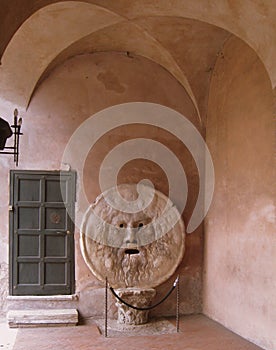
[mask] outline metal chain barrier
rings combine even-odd
[[[114,296],[121,302],[127,306],[136,310],[143,311],[147,311],[152,309],[156,307],[165,301],[170,295],[177,285],[179,280],[179,275],[174,282],[172,287],[166,295],[160,301],[153,305],[148,307],[143,308],[139,307],[137,307],[126,302],[121,298],[120,298],[112,287],[110,287],[110,289]]]

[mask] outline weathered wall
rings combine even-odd
[[[198,119],[194,106],[182,86],[166,71],[158,65],[144,58],[117,53],[98,53],[91,55],[82,55],[74,57],[55,69],[37,90],[27,111],[24,115],[24,135],[22,139],[20,162],[20,169],[42,169],[49,170],[60,169],[63,151],[70,137],[83,121],[95,113],[107,107],[121,103],[133,101],[144,101],[158,103],[176,109],[192,121],[199,130]],[[107,133],[94,146],[87,158],[84,171],[84,187],[90,202],[101,192],[98,181],[99,169],[104,158],[113,147],[129,138],[144,137],[161,142],[172,150],[184,166],[188,179],[189,190],[188,204],[183,216],[186,224],[195,205],[198,189],[197,169],[191,156],[182,143],[169,133],[158,128],[146,126],[123,126]],[[186,238],[186,254],[179,270],[185,277],[182,282],[183,291],[181,295],[181,313],[201,312],[202,233],[201,227],[196,232]],[[104,292],[102,284],[94,277],[85,264],[79,249],[79,233],[76,229],[76,274],[77,292],[81,293],[77,307],[83,317],[100,316],[103,312]],[[148,176],[160,191],[168,194],[168,185],[166,177],[161,168],[148,161],[134,160],[121,169],[118,179],[120,183],[136,181]],[[1,176],[2,193],[0,199],[1,211],[0,216],[1,260],[7,264],[8,226],[8,171],[13,161],[2,157]],[[156,310],[155,314],[166,315],[175,313],[175,299],[172,297]],[[161,297],[171,286],[173,278],[158,289],[157,299]],[[22,303],[10,302],[10,307],[24,307]],[[78,191],[82,184],[78,183]],[[0,289],[6,289],[4,284]],[[77,202],[77,216],[79,215]],[[32,306],[25,302],[25,306]],[[6,284],[7,275],[4,279]]]
[[[213,75],[210,91],[207,132],[207,142],[214,161],[216,180],[214,200],[206,221],[204,296],[204,313],[223,324],[227,327],[267,349],[276,349],[275,331],[275,302],[276,246],[273,216],[274,212],[273,201],[275,197],[275,175],[273,153],[275,148],[273,118],[273,95],[269,79],[263,66],[254,52],[237,38],[231,38],[224,47],[223,54],[218,58]]]

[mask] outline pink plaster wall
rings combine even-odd
[[[210,90],[207,131],[207,142],[213,158],[216,177],[215,193],[212,205],[205,223],[205,253],[204,294],[204,313],[223,324],[235,332],[267,349],[276,349],[275,328],[275,305],[276,249],[274,210],[275,186],[275,172],[273,154],[275,147],[273,119],[273,94],[268,76],[262,64],[254,52],[237,38],[231,38],[224,47],[223,54],[218,58],[214,71]]]
[[[77,56],[68,60],[53,71],[47,79],[42,82],[35,94],[27,111],[24,115],[24,135],[22,139],[20,162],[19,169],[38,169],[49,170],[60,169],[63,151],[71,135],[83,121],[95,113],[110,106],[125,102],[142,101],[158,103],[175,109],[190,119],[200,131],[196,110],[184,89],[167,71],[147,59],[118,53],[98,53]],[[188,205],[183,214],[184,221],[187,223],[195,204],[198,190],[198,175],[193,159],[183,144],[172,135],[155,127],[143,126],[125,126],[116,129],[103,136],[95,145],[88,156],[84,170],[84,186],[88,197],[92,202],[100,192],[98,180],[99,168],[104,157],[112,148],[121,142],[131,138],[142,137],[153,139],[166,145],[178,157],[186,171],[189,187]],[[181,313],[196,313],[201,311],[202,271],[203,250],[202,227],[187,238],[185,257],[178,271],[182,274]],[[98,281],[87,268],[79,250],[79,233],[76,229],[76,281],[77,291],[80,295],[77,307],[83,317],[102,316],[104,308],[104,293],[103,284]],[[134,182],[149,175],[158,190],[167,193],[168,185],[165,174],[159,167],[148,161],[139,160],[131,162],[120,170],[118,182]],[[0,172],[3,195],[0,199],[0,205],[4,208],[1,212],[0,235],[6,251],[8,242],[8,218],[7,214],[8,190],[8,167],[2,167]],[[173,297],[155,311],[154,315],[175,315],[175,298]],[[159,288],[157,298],[161,298],[172,285],[173,277]],[[80,221],[79,215],[77,202],[76,215]],[[3,278],[7,286],[7,277]],[[78,183],[77,191],[82,184]]]

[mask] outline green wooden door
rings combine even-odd
[[[41,295],[70,294],[74,292],[74,221],[75,185],[75,172],[59,172],[19,171],[14,170],[10,174],[10,281],[10,295]]]

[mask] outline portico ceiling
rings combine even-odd
[[[274,1],[242,0],[232,1],[194,0],[165,0],[153,1],[141,0],[137,1],[119,0],[59,1],[43,0],[39,1],[31,0],[3,0],[1,4],[0,39],[0,52],[2,59],[0,70],[0,95],[2,100],[13,103],[23,108],[27,107],[36,88],[56,65],[75,55],[103,51],[122,51],[131,54],[144,56],[165,68],[183,85],[197,109],[199,116],[204,117],[206,110],[209,82],[215,62],[229,36],[236,35],[252,47],[263,62],[268,72],[273,86],[276,82],[276,67],[274,63],[276,56],[276,7]]]

